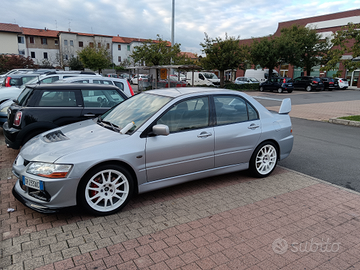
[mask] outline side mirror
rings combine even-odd
[[[158,124],[153,126],[152,130],[155,135],[161,135],[166,136],[170,134],[169,128],[167,125],[159,124]]]

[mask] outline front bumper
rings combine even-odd
[[[29,208],[38,212],[47,214],[56,213],[60,211],[60,208],[52,208],[30,200],[23,196],[18,192],[19,188],[22,190],[19,183],[19,180],[18,180],[12,190],[12,192],[13,196],[23,204]]]

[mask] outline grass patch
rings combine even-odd
[[[349,116],[339,117],[339,119],[343,119],[353,121],[360,121],[360,115],[352,115],[354,116]]]

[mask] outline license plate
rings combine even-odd
[[[28,178],[24,176],[22,176],[22,181],[25,186],[33,188],[39,190],[44,190],[43,181],[41,181],[33,179]]]

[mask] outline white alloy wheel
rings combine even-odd
[[[113,165],[115,166],[104,166],[95,171],[82,181],[80,189],[80,201],[85,208],[91,213],[99,215],[108,215],[116,212],[126,205],[132,194],[133,186],[132,180],[130,175],[126,170],[121,167]]]
[[[265,142],[257,147],[250,161],[250,168],[255,177],[265,177],[269,175],[275,168],[277,164],[278,158],[278,154],[275,145],[271,142]]]
[[[307,86],[306,89],[306,91],[310,92],[312,90],[311,86]]]
[[[262,92],[264,91],[264,88],[261,86],[259,90]]]
[[[282,93],[283,91],[281,87],[278,88],[278,93]]]

